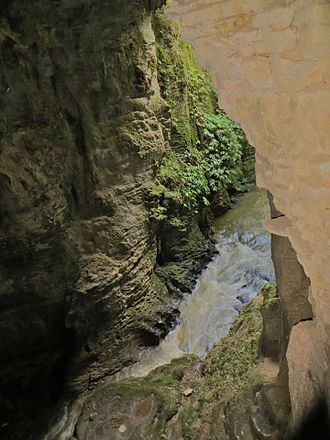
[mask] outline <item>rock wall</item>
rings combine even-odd
[[[160,98],[157,80],[154,35],[151,28],[151,11],[162,2],[124,1],[66,1],[54,3],[35,0],[23,6],[19,1],[1,1],[0,46],[1,50],[0,191],[0,276],[1,314],[0,337],[2,405],[9,410],[17,393],[25,401],[35,394],[41,402],[43,392],[51,400],[59,394],[66,374],[69,390],[77,391],[107,373],[115,372],[136,357],[141,346],[157,343],[169,316],[169,297],[165,287],[153,273],[157,252],[155,233],[151,229],[143,192],[143,184],[153,178],[167,143],[166,131],[161,122],[168,108]],[[152,105],[150,96],[159,97],[156,111]]]
[[[328,269],[330,254],[330,153],[329,147],[330,127],[330,61],[328,45],[330,34],[330,3],[325,0],[220,0],[175,0],[169,13],[183,23],[183,33],[196,50],[200,62],[213,73],[220,95],[221,106],[235,119],[241,123],[257,153],[257,181],[259,186],[267,188],[273,194],[275,206],[283,214],[267,222],[268,229],[281,238],[274,238],[277,271],[280,275],[280,292],[285,305],[287,318],[294,327],[290,334],[287,356],[289,371],[289,385],[293,415],[293,424],[297,424],[320,393],[329,396],[330,333],[330,273]],[[310,290],[303,271],[310,278]],[[312,312],[306,302],[307,290]],[[295,259],[295,251],[303,270]]]
[[[33,438],[31,418],[52,406],[62,398],[73,399],[75,394],[91,388],[104,377],[137,360],[142,347],[158,344],[178,316],[177,304],[183,293],[191,290],[195,277],[209,259],[214,249],[208,223],[215,198],[217,210],[229,209],[231,195],[242,188],[253,175],[254,155],[240,127],[218,110],[216,93],[210,77],[197,63],[192,50],[182,39],[178,27],[162,13],[154,13],[164,1],[74,0],[47,1],[34,0],[23,8],[19,0],[1,2],[0,11],[0,327],[0,426],[6,438]],[[216,121],[208,136],[222,129],[229,135],[227,143],[214,137],[212,156],[208,147],[210,140],[203,131],[204,116]],[[236,159],[225,163],[223,169],[231,177],[224,182],[216,161],[233,145],[236,150]]]

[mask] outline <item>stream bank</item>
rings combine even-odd
[[[62,426],[55,437],[45,437],[45,440],[55,439],[60,440],[107,440],[135,440],[139,439],[158,440],[162,439],[173,440],[243,440],[261,438],[282,439],[289,409],[283,386],[277,382],[277,365],[267,358],[263,359],[262,342],[265,333],[262,315],[270,308],[276,308],[279,301],[275,287],[268,283],[248,306],[244,306],[227,336],[211,350],[204,360],[192,355],[187,355],[173,360],[168,364],[154,369],[145,377],[131,378],[100,385],[82,401],[69,408],[69,416],[62,417]]]
[[[177,326],[172,330],[158,346],[141,352],[139,362],[120,372],[119,377],[136,376],[143,376],[156,367],[168,363],[174,358],[188,354],[193,354],[203,358],[211,348],[225,336],[242,306],[250,302],[266,283],[276,281],[271,256],[270,236],[264,229],[262,221],[270,217],[270,212],[267,194],[262,190],[254,188],[239,197],[234,206],[224,214],[214,219],[213,226],[215,246],[217,253],[200,275],[194,288],[190,294],[186,295],[179,305],[180,313]]]

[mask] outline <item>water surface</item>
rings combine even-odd
[[[200,276],[192,293],[185,298],[181,304],[180,309],[181,314],[178,326],[168,334],[158,347],[147,350],[141,353],[141,358],[139,362],[125,370],[124,376],[143,376],[155,367],[168,363],[174,358],[189,353],[195,354],[202,357],[211,349],[213,345],[226,335],[230,326],[241,307],[246,303],[252,300],[264,284],[270,281],[274,281],[274,272],[270,252],[270,235],[263,229],[262,220],[270,217],[267,196],[263,190],[254,190],[242,196],[234,208],[215,220],[214,225],[216,231],[217,247],[218,252]]]

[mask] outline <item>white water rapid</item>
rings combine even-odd
[[[180,309],[181,314],[179,323],[156,348],[148,349],[141,353],[141,357],[138,363],[126,369],[119,377],[136,376],[143,376],[156,367],[168,363],[174,358],[189,353],[195,354],[202,357],[211,349],[213,345],[226,335],[230,326],[242,305],[252,300],[264,284],[270,281],[274,281],[274,272],[270,252],[270,235],[263,229],[262,220],[269,217],[269,207],[266,194],[261,190],[254,190],[241,197],[235,207],[214,221],[214,226],[217,232],[217,254],[200,276],[192,293],[185,298],[181,304]]]

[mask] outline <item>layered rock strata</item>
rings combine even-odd
[[[36,395],[36,401],[57,399],[66,376],[67,390],[79,391],[107,373],[115,372],[136,358],[141,346],[158,343],[170,319],[170,299],[166,288],[154,273],[158,246],[144,201],[143,184],[153,179],[168,141],[168,136],[163,120],[168,120],[168,106],[160,99],[156,71],[156,56],[150,14],[161,1],[111,2],[56,2],[33,1],[23,7],[20,2],[1,2],[0,44],[1,48],[0,199],[0,274],[1,316],[0,334],[2,415],[18,410],[14,403],[17,397],[24,403]],[[151,95],[157,100],[157,108],[152,107]]]
[[[167,134],[161,122],[168,106],[159,104],[156,112],[152,107],[150,95],[159,96],[156,71],[154,40],[150,14],[160,2],[57,2],[56,7],[50,2],[34,1],[22,8],[20,2],[2,2],[1,7],[1,136],[0,195],[1,302],[3,309],[1,324],[1,382],[13,393],[16,388],[31,393],[37,377],[40,386],[48,382],[53,386],[55,396],[66,372],[72,389],[79,389],[107,372],[116,371],[136,356],[140,344],[157,343],[166,318],[168,296],[162,294],[166,289],[153,274],[157,250],[155,237],[150,227],[148,212],[144,205],[143,183],[153,178],[167,141]],[[65,371],[69,357],[74,359],[69,371]]]
[[[220,95],[221,106],[235,119],[241,122],[257,152],[257,181],[259,186],[267,188],[273,194],[275,206],[283,215],[268,222],[267,227],[274,235],[274,260],[279,278],[279,286],[288,326],[289,345],[287,353],[289,385],[293,414],[292,423],[297,426],[321,393],[329,400],[329,382],[330,282],[328,266],[330,254],[330,157],[328,142],[330,134],[330,86],[330,60],[328,46],[330,34],[330,5],[328,1],[228,0],[174,0],[170,14],[182,21],[184,35],[194,46],[200,62],[213,73]]]
[[[217,99],[210,78],[197,64],[191,50],[182,40],[178,29],[173,36],[171,23],[166,24],[165,16],[159,16],[157,51],[152,23],[153,14],[164,2],[160,0],[62,1],[55,2],[35,0],[22,7],[21,1],[4,1],[0,4],[0,111],[0,291],[1,313],[0,336],[0,425],[5,438],[34,438],[32,418],[45,407],[53,405],[64,394],[68,399],[136,360],[142,347],[156,345],[177,317],[175,308],[183,293],[191,289],[194,277],[207,261],[213,248],[209,235],[207,216],[216,191],[210,191],[205,169],[199,183],[200,192],[195,192],[195,183],[188,171],[190,205],[183,203],[187,192],[181,180],[180,170],[199,171],[194,161],[202,157],[198,147],[204,152],[205,136],[194,115],[202,104],[209,117],[226,117],[217,111]],[[171,81],[171,88],[164,101],[168,64],[158,58],[174,51],[176,67],[183,74]],[[198,99],[188,88],[189,67],[203,86],[204,100]],[[245,162],[239,153],[239,160],[231,166],[252,171],[253,155]],[[221,209],[228,208],[230,200],[226,187],[215,203]],[[242,130],[227,119],[232,135],[238,129],[238,139],[243,139]],[[162,166],[168,154],[172,157],[167,170]],[[250,150],[244,137],[244,151]],[[174,183],[170,188],[168,181],[174,176]],[[172,163],[180,166],[172,172]],[[187,59],[182,60],[183,48]],[[175,122],[171,109],[175,108]]]

